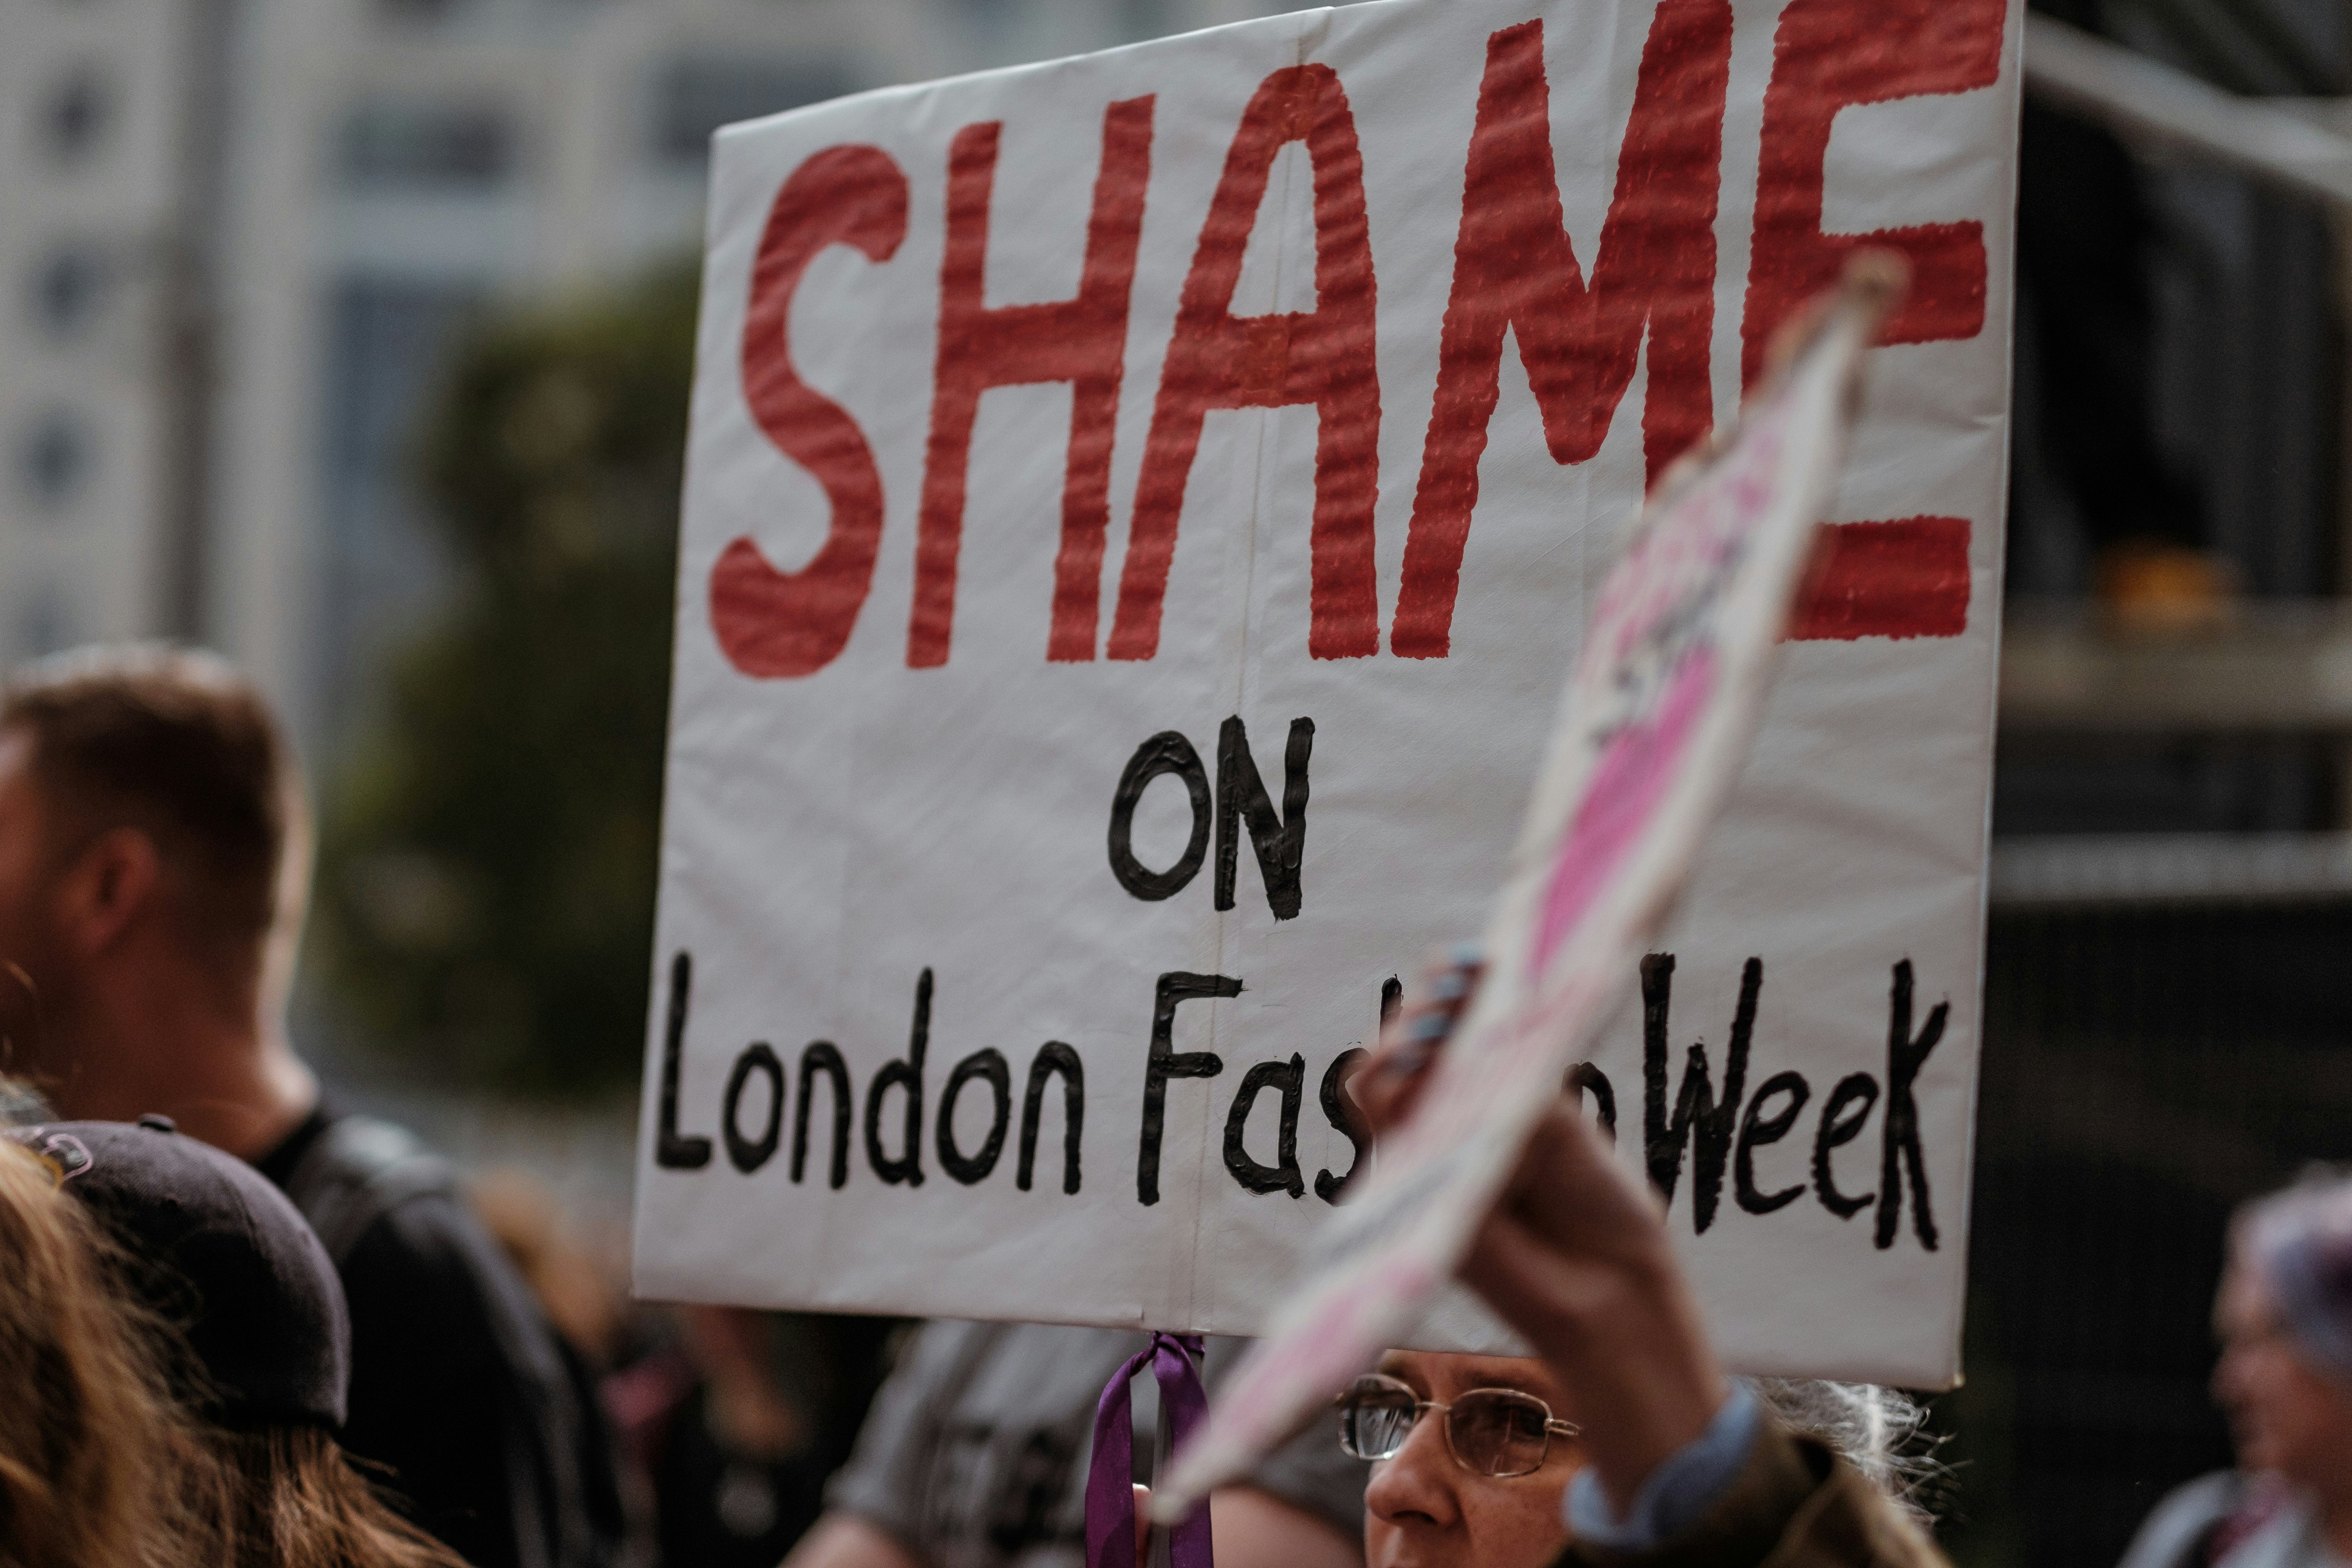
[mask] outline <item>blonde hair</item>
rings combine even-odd
[[[0,1401],[0,1568],[156,1568],[199,1560],[219,1495],[216,1476],[199,1430],[171,1395],[161,1329],[124,1306],[109,1276],[110,1247],[82,1207],[61,1192],[56,1167],[17,1144],[0,1139],[0,1387],[9,1391]]]
[[[229,1486],[228,1516],[225,1522],[226,1549],[216,1560],[227,1568],[467,1568],[457,1554],[391,1510],[369,1487],[329,1433],[315,1426],[282,1426],[250,1431],[214,1430]]]
[[[131,1261],[62,1185],[60,1171],[31,1149],[0,1137],[0,1568],[177,1568],[194,1563],[226,1568],[465,1568],[461,1558],[393,1511],[370,1488],[326,1430],[304,1426],[229,1430],[191,1414],[205,1392],[205,1377],[172,1326],[142,1309],[125,1281]]]

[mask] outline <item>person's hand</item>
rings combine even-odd
[[[1480,1228],[1459,1272],[1464,1281],[1549,1363],[1564,1388],[1605,1492],[1621,1517],[1655,1467],[1704,1432],[1729,1393],[1695,1302],[1664,1234],[1661,1206],[1648,1188],[1617,1162],[1597,1132],[1564,1097],[1549,1110],[1531,1136],[1509,1184]]]
[[[1655,1467],[1703,1431],[1727,1396],[1727,1386],[1665,1235],[1662,1206],[1645,1184],[1618,1163],[1597,1132],[1565,1097],[1554,1104],[1530,1136],[1516,1173],[1481,1226],[1460,1270],[1462,1279],[1550,1366],[1562,1384],[1605,1492],[1622,1513]],[[1349,1085],[1377,1136],[1400,1124],[1416,1104],[1432,1066],[1466,1010],[1484,968],[1475,949],[1459,949],[1432,963]]]
[[[1432,1066],[1464,1014],[1484,972],[1483,955],[1475,943],[1465,943],[1430,960],[1394,1015],[1386,1020],[1373,1049],[1349,1078],[1348,1089],[1376,1137],[1399,1123],[1416,1103]]]

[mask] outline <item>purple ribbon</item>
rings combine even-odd
[[[1206,1412],[1206,1396],[1194,1359],[1203,1354],[1202,1336],[1153,1331],[1150,1345],[1129,1359],[1112,1375],[1098,1402],[1087,1493],[1086,1523],[1087,1568],[1139,1568],[1135,1542],[1136,1512],[1132,1477],[1133,1428],[1130,1382],[1150,1361],[1160,1391],[1161,1409],[1171,1424],[1172,1448],[1181,1447]],[[1206,1499],[1170,1531],[1171,1568],[1213,1568],[1210,1506]]]

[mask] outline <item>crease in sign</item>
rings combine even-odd
[[[1256,406],[1249,505],[1238,529],[1243,546],[1242,582],[1230,640],[1232,713],[1248,712],[1250,661],[1258,609],[1256,568],[1261,528],[1281,466],[1280,421],[1289,405]],[[1263,315],[1283,320],[1297,258],[1300,163],[1307,165],[1307,244],[1319,257],[1313,200],[1317,184],[1314,154],[1302,130],[1273,151],[1274,180],[1261,195],[1236,272],[1246,269],[1248,243],[1271,223],[1271,278]],[[1196,1184],[1184,1295],[1187,1322],[1199,1321],[1202,1279],[1214,1272],[1204,1268],[1205,1194]],[[1247,973],[1237,906],[1233,911],[1212,909],[1220,973]],[[1331,13],[1325,8],[1293,37],[1289,69],[1307,66],[1328,35]],[[1203,1174],[1219,1168],[1215,1153],[1221,1121],[1213,1113],[1202,1118],[1197,1167]],[[1209,1009],[1210,1049],[1218,1050],[1222,1009],[1212,1000]],[[1231,971],[1223,966],[1232,938]],[[1308,312],[1322,305],[1318,289]]]
[[[1107,658],[1149,661],[1159,650],[1169,573],[1206,416],[1214,411],[1312,404],[1318,410],[1315,496],[1309,529],[1309,658],[1363,658],[1379,651],[1373,535],[1381,412],[1376,343],[1377,283],[1370,250],[1361,151],[1352,105],[1335,70],[1311,62],[1278,68],[1261,79],[1233,135],[1185,278],[1146,437]],[[1293,141],[1306,142],[1313,172],[1317,303],[1314,310],[1238,317],[1231,309],[1245,247],[1256,227],[1277,153]]]

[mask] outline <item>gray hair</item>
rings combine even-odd
[[[1802,1379],[1759,1377],[1746,1380],[1768,1410],[1788,1431],[1817,1439],[1841,1457],[1924,1528],[1934,1521],[1920,1494],[1943,1470],[1931,1457],[1934,1440],[1924,1434],[1927,1414],[1923,1406],[1900,1391],[1880,1385]]]

